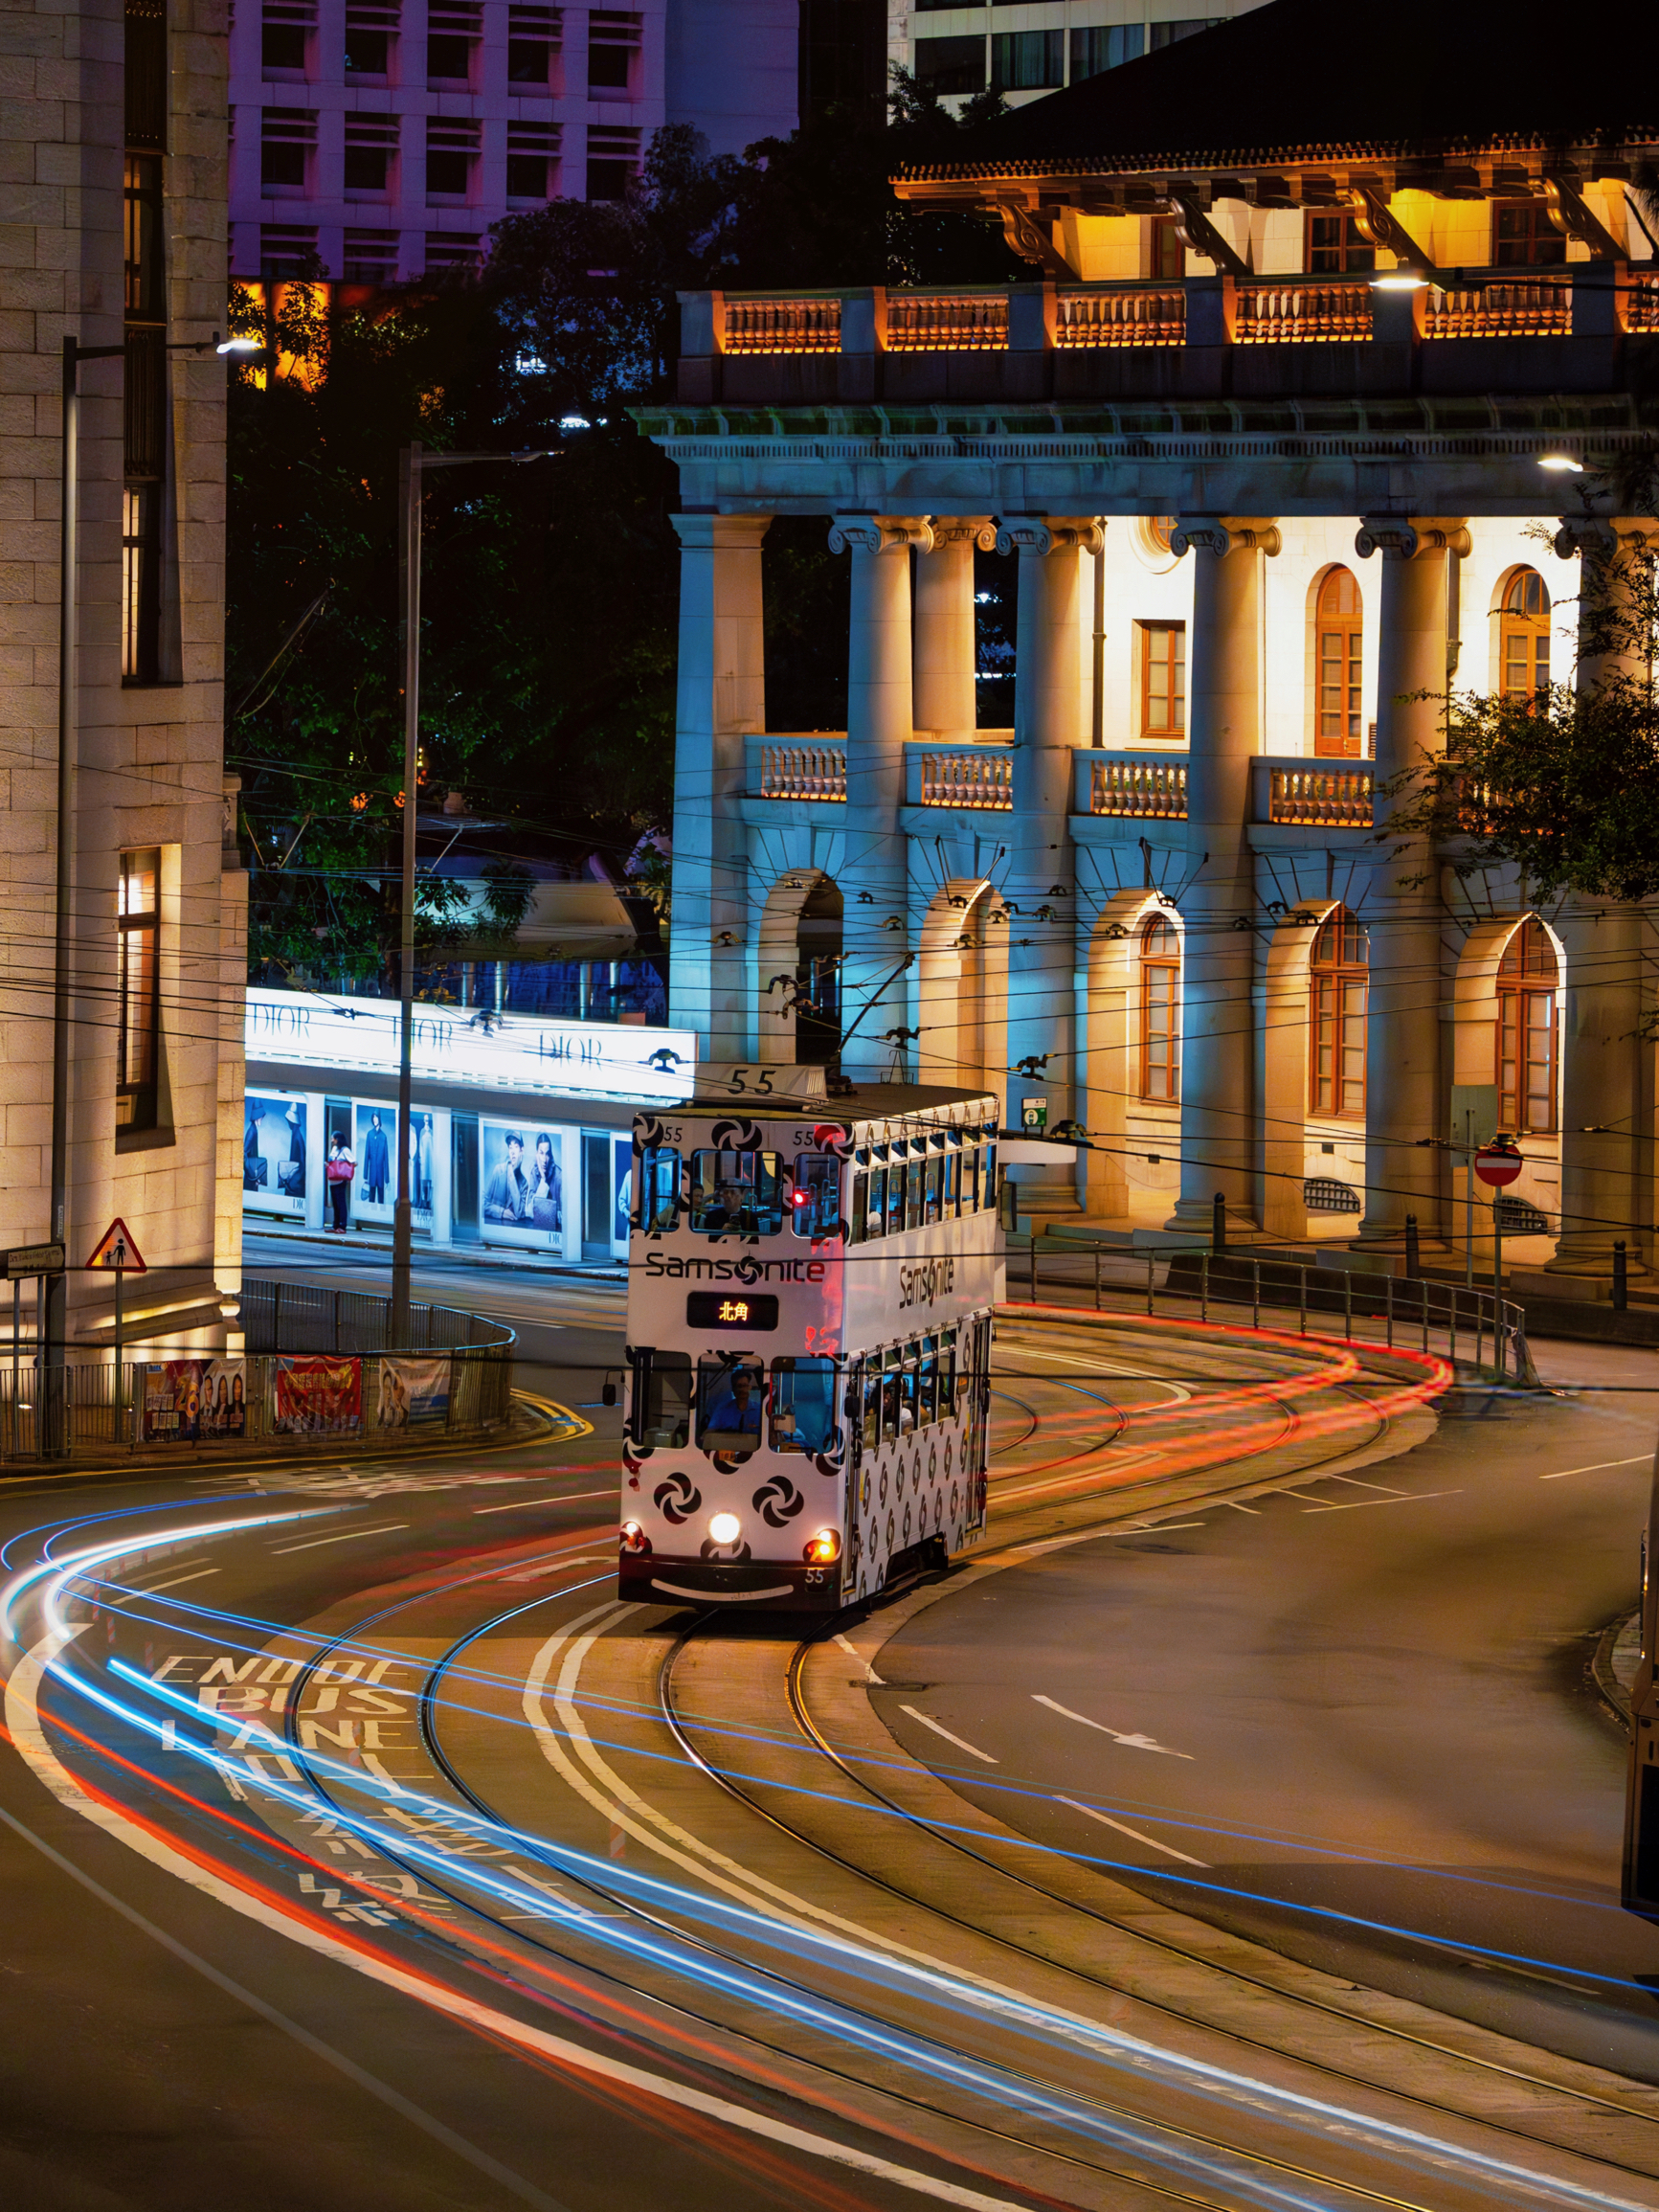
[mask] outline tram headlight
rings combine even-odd
[[[741,1532],[741,1522],[735,1514],[723,1512],[712,1516],[708,1525],[710,1539],[718,1546],[727,1546],[736,1542]]]
[[[809,1566],[821,1566],[834,1563],[841,1555],[841,1540],[839,1532],[831,1528],[824,1528],[816,1533],[803,1548],[803,1557]]]
[[[625,1554],[645,1555],[651,1551],[651,1545],[641,1526],[637,1521],[630,1520],[622,1523],[619,1534],[620,1550]]]

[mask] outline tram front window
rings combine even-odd
[[[641,1173],[641,1226],[646,1232],[671,1232],[677,1228],[682,1162],[678,1149],[663,1147],[649,1147],[643,1152]]]
[[[760,1447],[763,1367],[758,1358],[745,1357],[730,1363],[717,1358],[702,1360],[698,1368],[698,1444],[703,1450],[734,1453],[747,1457]]]
[[[840,1161],[831,1154],[798,1154],[795,1163],[792,1213],[795,1235],[816,1239],[835,1235],[840,1226]]]
[[[785,1358],[773,1361],[771,1415],[771,1446],[775,1451],[814,1455],[828,1452],[836,1433],[836,1363],[829,1358]]]
[[[691,1231],[712,1235],[737,1234],[749,1236],[779,1234],[782,1227],[782,1182],[778,1153],[710,1149],[699,1149],[692,1154]]]
[[[636,1432],[640,1444],[682,1449],[688,1441],[691,1388],[691,1364],[687,1354],[669,1351],[653,1352],[639,1355],[643,1373],[639,1385],[642,1396]]]

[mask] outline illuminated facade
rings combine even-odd
[[[1445,1144],[1501,1114],[1529,1159],[1508,1220],[1522,1259],[1595,1286],[1623,1237],[1634,1271],[1651,1256],[1653,1095],[1649,915],[1570,899],[1536,915],[1518,880],[1377,841],[1378,784],[1443,741],[1433,693],[1598,679],[1574,649],[1581,568],[1596,563],[1609,589],[1659,536],[1654,518],[1622,513],[1594,465],[1645,445],[1638,378],[1659,351],[1659,274],[1635,179],[1655,146],[1606,122],[1605,78],[1533,70],[1520,9],[1471,5],[1447,28],[1425,5],[1334,94],[1314,0],[1280,0],[1209,34],[1021,109],[974,164],[900,179],[913,200],[996,209],[1032,281],[993,290],[687,299],[676,402],[644,419],[680,469],[684,554],[671,1007],[715,1060],[824,1055],[818,968],[835,962],[842,1070],[979,1082],[1094,1134],[1076,1172],[1019,1168],[1022,1213],[1143,1229],[1206,1228],[1219,1190],[1240,1233],[1400,1251],[1412,1214],[1427,1250],[1462,1234],[1461,1185]],[[818,513],[852,565],[846,731],[768,732],[764,718],[762,545],[772,515]],[[1014,728],[975,727],[974,571],[990,549],[1019,564]],[[1591,462],[1583,476],[1540,466],[1560,454]]]

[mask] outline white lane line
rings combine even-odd
[[[866,1681],[871,1683],[882,1684],[884,1679],[879,1676],[874,1669],[844,1635],[838,1632],[833,1636],[833,1640],[853,1658],[855,1661],[864,1667]]]
[[[1104,1535],[1112,1536],[1127,1534],[1162,1533],[1167,1531],[1188,1529],[1207,1526],[1206,1523],[1199,1521],[1183,1524],[1148,1524],[1138,1527],[1102,1531]]]
[[[1650,1453],[1645,1453],[1631,1457],[1558,1471],[1538,1477],[1538,1480],[1555,1480],[1588,1472],[1606,1471],[1635,1464],[1648,1464],[1654,1456]]]
[[[1034,1701],[1065,1718],[1108,1735],[1122,1747],[1141,1749],[1191,1761],[1194,1755],[1177,1752],[1141,1733],[1122,1733],[1059,1704],[1045,1695],[1033,1693]]]
[[[300,1545],[272,1547],[273,1553],[278,1555],[378,1534],[397,1531],[409,1527],[409,1524],[392,1524],[348,1531],[337,1536],[311,1540]]]
[[[1243,1504],[1238,1501],[1229,1500],[1220,1501],[1228,1505],[1233,1509],[1261,1518],[1262,1509]]]
[[[1356,1501],[1334,1505],[1328,1504],[1305,1506],[1304,1511],[1310,1513],[1342,1512],[1372,1507],[1462,1494],[1461,1488],[1435,1493],[1401,1494],[1395,1496]]]
[[[1182,1862],[1199,1867],[1208,1867],[1209,1863],[1180,1851],[1075,1800],[1061,1795],[1057,1800],[1145,1845]]]
[[[472,1509],[475,1516],[525,1509],[544,1503],[572,1501],[618,1495],[615,1488],[573,1494],[556,1494],[531,1500],[518,1501],[487,1507]]]
[[[608,1552],[599,1554],[583,1554],[572,1557],[561,1556],[555,1559],[525,1569],[502,1574],[499,1578],[504,1583],[523,1584],[551,1576],[567,1569],[592,1564],[614,1564],[616,1554]]]
[[[1358,1478],[1339,1474],[1332,1474],[1326,1478],[1353,1486],[1395,1496],[1408,1495],[1389,1486],[1363,1481]]]
[[[966,1752],[988,1764],[998,1764],[998,1760],[964,1740],[911,1705],[904,1704],[901,1709],[923,1726]]]
[[[156,1594],[207,1576],[216,1574],[220,1569],[214,1566],[156,1585],[148,1586],[141,1591],[139,1594]]]

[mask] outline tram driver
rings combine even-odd
[[[757,1388],[758,1371],[747,1365],[738,1365],[712,1374],[705,1367],[706,1403],[703,1410],[701,1443],[707,1449],[741,1452],[746,1456],[759,1448],[761,1430],[761,1406]]]

